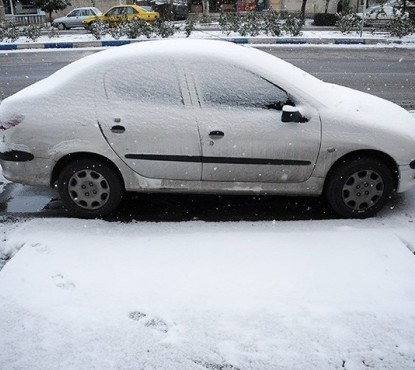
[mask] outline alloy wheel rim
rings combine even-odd
[[[83,169],[74,173],[70,178],[68,184],[68,191],[72,201],[82,208],[88,210],[95,210],[104,206],[108,201],[110,197],[110,187],[106,178],[98,172],[90,169]]]
[[[370,170],[363,170],[355,173],[350,176],[345,183],[342,190],[342,198],[346,206],[357,212],[363,212],[374,206],[381,198],[384,192],[384,182],[381,176],[376,171]]]

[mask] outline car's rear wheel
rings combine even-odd
[[[365,218],[373,216],[382,208],[394,189],[394,183],[391,170],[381,161],[375,158],[357,158],[343,164],[335,169],[329,176],[325,188],[325,194],[328,201],[332,207],[339,215],[349,218]]]
[[[59,23],[57,28],[60,30],[66,30],[67,28],[64,23]]]
[[[76,216],[87,218],[93,218],[102,217],[114,211],[118,206],[121,201],[123,195],[124,189],[122,181],[119,176],[112,167],[103,161],[97,160],[84,159],[72,162],[65,166],[61,172],[58,181],[58,190],[62,200],[67,209]]]

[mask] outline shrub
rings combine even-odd
[[[219,27],[221,31],[222,32],[227,34],[228,35],[232,32],[239,32],[239,30],[241,26],[242,20],[242,16],[238,13],[233,12],[230,12],[226,13],[221,13],[219,20]]]
[[[274,10],[272,9],[264,13],[263,18],[263,27],[264,31],[267,35],[276,36],[280,36],[282,31],[281,29],[280,18],[279,14]]]
[[[57,28],[53,27],[49,27],[47,30],[47,37],[50,38],[54,38],[59,36],[59,30]]]
[[[23,32],[23,35],[30,39],[34,42],[40,37],[42,28],[44,27],[40,26],[34,25],[30,25],[26,27]]]
[[[100,20],[97,20],[91,24],[89,29],[92,35],[98,40],[99,40],[104,36],[109,33],[109,27],[108,23]]]
[[[148,38],[150,38],[153,32],[153,27],[147,22],[141,19],[134,19],[123,23],[124,34],[125,33],[126,34],[128,38],[133,39],[143,35],[147,37]]]
[[[251,11],[247,13],[245,17],[241,18],[240,26],[238,31],[241,36],[258,36],[262,29],[261,20],[257,15],[255,11]]]
[[[350,33],[353,31],[357,31],[360,29],[361,23],[361,19],[354,13],[349,13],[341,16],[336,23],[336,25],[343,34]]]
[[[116,40],[117,40],[121,37],[125,35],[125,29],[123,25],[124,24],[121,24],[115,27],[109,28],[109,34]]]
[[[395,14],[395,16],[386,24],[386,28],[388,32],[389,32],[391,36],[401,38],[408,35],[415,33],[415,27],[414,23],[411,19],[402,17],[401,15]]]
[[[338,17],[336,14],[322,13],[316,13],[314,16],[314,25],[317,26],[335,26],[338,19]]]
[[[159,20],[157,20],[154,24],[154,31],[157,36],[161,36],[162,38],[166,38],[171,36],[174,35],[177,30],[177,28],[170,22]]]
[[[185,22],[185,26],[184,28],[186,36],[187,37],[189,37],[194,30],[195,28],[195,21],[191,18],[187,18]]]
[[[292,36],[298,36],[302,34],[301,31],[304,25],[304,21],[298,18],[290,16],[288,16],[284,21],[283,25],[282,27],[284,31]]]
[[[20,34],[18,28],[12,23],[3,23],[5,24],[0,24],[0,41],[6,41],[13,42],[17,40],[19,38]]]

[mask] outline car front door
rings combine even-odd
[[[66,27],[68,28],[77,27],[79,26],[79,22],[82,26],[82,20],[80,23],[79,21],[79,17],[81,13],[81,10],[78,9],[71,12],[71,13],[67,15]]]
[[[101,130],[108,143],[115,152],[132,170],[143,176],[156,179],[201,180],[201,150],[198,129],[189,101],[189,96],[187,86],[184,80],[184,73],[170,60],[145,58],[131,60],[126,59],[111,65],[106,69],[102,81],[98,81],[97,92],[97,116]]]
[[[290,122],[282,122],[282,105],[287,104],[295,105],[292,97],[285,91],[258,75],[237,66],[214,60],[209,61],[203,60],[203,68],[195,68],[196,64],[191,67],[196,94],[200,107],[197,114],[201,140],[202,154],[202,181],[239,182],[271,182],[275,183],[292,182],[303,182],[311,176],[319,153],[321,136],[321,125],[318,112],[310,107],[307,108],[307,122],[298,123]]]

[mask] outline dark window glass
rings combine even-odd
[[[283,90],[259,76],[249,71],[234,66],[219,62],[204,63],[203,67],[194,72],[195,80],[199,95],[202,104],[209,106],[224,106],[254,108],[273,109],[281,109],[282,105],[289,101],[287,93]]]

